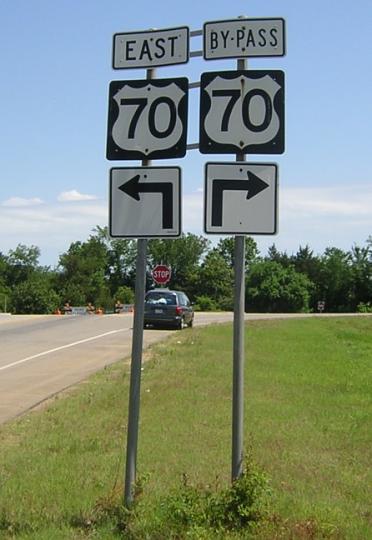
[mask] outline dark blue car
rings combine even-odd
[[[194,311],[189,299],[184,292],[171,290],[163,288],[148,291],[145,297],[144,326],[150,325],[155,326],[171,326],[177,329],[181,329],[187,326],[192,327],[194,316]]]

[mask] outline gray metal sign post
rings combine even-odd
[[[140,401],[141,371],[142,359],[143,337],[144,305],[146,273],[147,239],[137,239],[137,246],[136,272],[135,289],[135,306],[133,326],[130,389],[128,415],[127,442],[124,497],[126,507],[129,508],[133,501],[133,488],[136,478],[136,472],[137,452],[139,421]]]
[[[133,490],[136,479],[138,435],[139,429],[140,397],[143,338],[144,316],[144,304],[146,285],[146,270],[147,248],[148,240],[140,237],[137,241],[136,273],[135,284],[135,307],[133,323],[132,346],[130,386],[128,416],[125,477],[124,490],[124,499],[125,505],[128,509],[132,504],[134,495]],[[147,79],[153,79],[155,70],[154,69],[147,69]],[[142,160],[142,166],[151,166],[151,160]]]
[[[243,444],[244,422],[244,345],[244,323],[245,301],[245,236],[235,236],[234,257],[235,284],[234,291],[234,310],[233,333],[233,378],[232,401],[232,464],[231,473],[232,481],[240,477],[243,471]],[[237,59],[237,69],[246,69],[246,59]],[[245,154],[236,154],[236,161],[246,161]]]
[[[145,80],[131,80],[114,81],[110,82],[106,157],[110,160],[130,160],[139,159],[143,162],[140,168],[130,167],[112,168],[110,174],[109,230],[112,238],[137,237],[137,245],[135,294],[127,437],[124,495],[125,505],[129,508],[133,502],[136,472],[139,425],[142,353],[143,345],[144,306],[146,284],[146,262],[148,237],[176,237],[181,235],[181,171],[179,167],[151,167],[151,159],[184,157],[187,150],[188,78],[154,79],[155,67],[189,62],[189,30],[187,26],[156,31],[134,32],[115,34],[113,44],[113,69],[148,68]],[[161,120],[165,109],[168,126]]]

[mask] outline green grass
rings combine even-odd
[[[370,508],[372,427],[371,401],[372,317],[311,319],[249,322],[246,327],[245,442],[255,461],[269,475],[272,491],[270,517],[256,533],[232,533],[231,538],[327,538],[372,539],[372,513]],[[48,406],[0,428],[0,538],[47,540],[90,538],[116,538],[115,523],[125,520],[119,505],[123,483],[129,376],[123,364],[115,364]],[[147,531],[159,530],[160,510],[164,505],[164,498],[181,486],[185,473],[189,483],[225,487],[229,485],[231,452],[231,395],[232,329],[228,324],[176,332],[169,341],[156,345],[147,353],[142,376],[142,387],[138,471],[147,477],[132,526],[136,538],[156,538]],[[216,534],[204,536],[194,538],[217,538]],[[158,538],[171,538],[165,533]]]

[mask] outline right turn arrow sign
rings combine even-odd
[[[262,180],[252,172],[247,170],[248,180],[220,179],[213,180],[212,195],[212,226],[222,226],[222,216],[223,194],[225,190],[232,190],[247,191],[246,199],[249,200],[263,190],[269,187],[269,184]]]
[[[277,224],[277,165],[272,163],[258,163],[235,162],[231,163],[207,163],[205,181],[205,211],[204,218],[205,232],[212,234],[276,234]]]

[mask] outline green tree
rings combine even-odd
[[[198,281],[198,290],[201,291],[203,296],[206,296],[213,300],[216,305],[221,309],[229,310],[233,309],[233,271],[224,258],[216,249],[214,249],[208,253],[200,267]]]
[[[345,252],[338,248],[332,247],[326,249],[321,259],[320,283],[318,285],[319,295],[321,296],[320,300],[324,300],[326,304],[325,310],[333,312],[344,312],[351,311],[353,307],[352,288],[353,290],[352,259],[350,252]]]
[[[271,312],[299,312],[308,311],[310,294],[313,285],[305,275],[299,273],[291,266],[285,267],[279,263],[274,261],[260,261],[253,264],[251,269],[246,278],[246,307],[247,311]]]
[[[264,260],[280,263],[282,266],[287,267],[291,265],[291,260],[290,256],[288,256],[286,252],[281,252],[276,248],[275,244],[272,244],[268,249],[267,255]]]
[[[95,236],[91,236],[86,242],[75,242],[71,244],[69,249],[66,253],[61,255],[59,261],[59,273],[58,277],[59,287],[64,300],[69,300],[72,304],[79,305],[89,302],[102,307],[113,304],[107,277],[108,260],[109,260],[107,247],[103,241]]]
[[[320,257],[315,255],[308,245],[304,247],[300,246],[298,251],[295,255],[291,257],[291,262],[297,272],[306,275],[313,284],[314,285],[312,289],[309,304],[312,310],[316,311],[318,300],[322,300],[321,281],[322,280],[321,271],[322,266]]]
[[[8,275],[7,268],[8,270],[7,263],[7,257],[0,252],[0,312],[7,312],[10,308],[10,289],[7,285],[7,273]]]
[[[372,237],[370,242],[365,247],[361,247],[354,245],[351,250],[351,262],[352,284],[351,300],[353,309],[355,310],[359,304],[368,304],[372,302]]]
[[[35,271],[29,278],[24,281],[19,283],[12,289],[11,296],[12,309],[15,313],[22,314],[44,314],[53,313],[59,305],[61,301],[59,296],[52,287],[50,281],[50,277],[47,272],[39,271]]]
[[[11,287],[26,281],[39,266],[40,249],[36,246],[27,246],[23,244],[19,244],[14,250],[9,250],[8,254],[6,257],[6,281],[8,286]]]
[[[157,264],[165,264],[171,267],[172,274],[170,283],[170,287],[183,290],[193,298],[197,292],[197,284],[199,267],[200,263],[207,251],[210,243],[205,237],[187,233],[174,240],[160,239],[154,239],[149,241],[148,248],[148,262],[149,268],[153,268]]]
[[[106,278],[109,284],[111,296],[114,296],[117,289],[122,286],[128,286],[134,289],[135,279],[135,270],[137,250],[137,244],[136,240],[128,239],[113,239],[109,236],[108,227],[103,227],[97,226],[93,231],[92,237],[95,237],[106,246],[107,252],[107,263],[105,271]]]
[[[117,290],[115,296],[115,300],[119,300],[121,303],[126,304],[133,304],[135,298],[133,289],[127,286],[120,286]]]
[[[234,267],[234,261],[235,241],[234,237],[227,237],[220,240],[215,248],[219,254],[220,253],[225,260],[228,265],[232,268]],[[259,252],[257,245],[254,239],[248,236],[245,240],[245,263],[246,269],[249,269],[251,263],[257,259]]]

